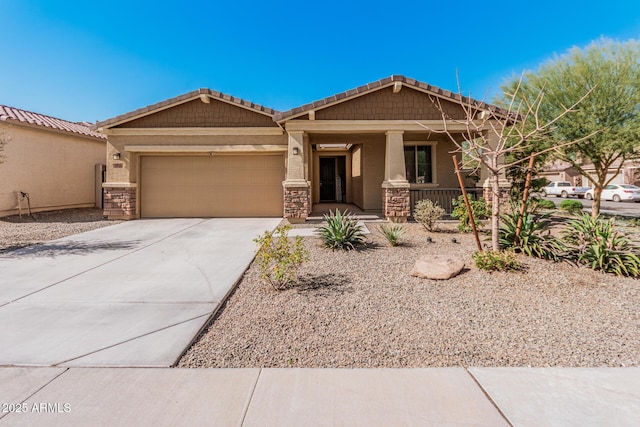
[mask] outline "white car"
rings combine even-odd
[[[634,185],[624,184],[609,184],[602,191],[601,200],[611,200],[615,202],[627,201],[636,202],[640,202],[640,187]],[[585,198],[592,201],[594,194],[594,189],[589,189],[585,194]]]

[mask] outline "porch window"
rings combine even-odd
[[[406,173],[406,178],[409,183],[414,183],[421,184],[433,182],[432,171],[432,145],[426,145],[424,146],[405,146],[404,150]]]

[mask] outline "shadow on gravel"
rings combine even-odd
[[[31,246],[15,249],[8,248],[0,251],[0,258],[49,257],[53,257],[70,254],[75,255],[85,255],[98,252],[133,249],[139,247],[139,241],[119,242],[103,242],[99,241],[91,242],[64,241],[62,242],[51,242],[36,244]]]
[[[352,289],[349,285],[349,281],[347,277],[341,274],[328,273],[330,274],[316,275],[306,275],[299,278],[298,283],[295,287],[300,294],[316,295],[331,294],[337,293],[341,294],[352,291]]]

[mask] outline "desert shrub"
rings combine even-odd
[[[330,211],[329,215],[324,214],[324,219],[328,224],[319,228],[317,232],[323,242],[324,246],[333,249],[338,249],[349,250],[353,249],[364,242],[364,235],[361,226],[357,224],[358,220],[346,210],[342,214],[338,209],[334,213]]]
[[[545,209],[555,209],[555,204],[553,201],[544,199],[534,199],[536,200],[535,202],[538,208]]]
[[[291,225],[279,226],[274,232],[267,231],[262,235],[254,239],[259,248],[256,256],[256,260],[261,272],[261,278],[266,281],[276,290],[281,290],[285,288],[295,280],[299,268],[309,257],[308,251],[304,247],[302,241],[302,237],[298,236],[292,242],[288,237],[288,233],[291,228]]]
[[[389,242],[390,246],[394,247],[399,244],[399,240],[406,231],[403,225],[391,223],[387,223],[380,226],[380,231],[387,240]]]
[[[521,269],[522,265],[516,258],[514,251],[510,250],[502,250],[498,251],[479,251],[474,253],[472,257],[477,268],[489,271],[516,271]]]
[[[577,200],[568,199],[564,200],[560,203],[559,208],[568,212],[571,214],[578,214],[582,212],[583,208],[583,204],[579,201]]]
[[[428,231],[433,231],[436,221],[442,218],[446,213],[444,209],[436,203],[428,199],[423,199],[416,203],[413,213],[413,218],[419,223]]]
[[[564,251],[564,246],[560,240],[551,235],[549,229],[551,222],[549,218],[550,213],[537,214],[529,211],[529,206],[528,202],[523,217],[519,237],[516,243],[516,234],[518,219],[520,215],[520,210],[516,204],[513,204],[510,213],[501,215],[501,224],[499,232],[499,241],[502,249],[511,248],[530,256],[557,261]]]
[[[583,214],[577,219],[571,220],[563,231],[563,238],[567,244],[567,252],[569,257],[584,265],[596,270],[623,276],[640,277],[640,245],[622,233],[616,230],[614,220],[606,220],[599,217],[593,218],[588,214]]]
[[[458,230],[462,232],[468,232],[472,231],[470,220],[464,200],[464,198],[461,194],[457,199],[452,201],[453,209],[451,216],[459,220]],[[475,220],[476,227],[479,227],[479,220],[487,219],[489,215],[489,208],[484,198],[480,198],[476,200],[469,199],[470,206]]]

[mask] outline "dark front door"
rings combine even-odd
[[[320,159],[320,201],[335,201],[336,199],[335,167],[336,159],[333,157],[327,157],[325,158],[321,157]]]

